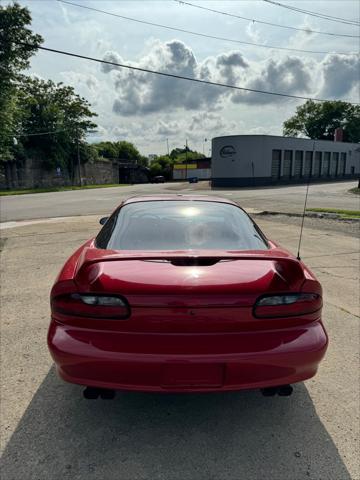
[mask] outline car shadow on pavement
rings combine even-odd
[[[2,478],[9,480],[95,479],[104,480],[136,480],[140,479],[193,480],[203,479],[250,480],[270,479],[279,480],[327,479],[346,480],[351,479],[335,445],[317,415],[305,385],[296,385],[292,397],[262,397],[259,391],[207,394],[166,394],[118,393],[115,400],[84,400],[81,387],[60,382],[52,368],[37,391],[9,441],[2,459]]]

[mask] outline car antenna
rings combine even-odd
[[[302,217],[300,233],[298,246],[297,257],[298,260],[301,260],[300,253],[301,243],[303,231],[304,222],[306,210],[308,195],[311,176],[313,165],[315,154],[315,139],[313,143],[312,156],[312,160],[307,182],[305,199]],[[305,166],[306,164],[306,157],[305,159]]]

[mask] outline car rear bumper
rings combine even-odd
[[[52,321],[49,329],[48,344],[59,374],[66,381],[81,385],[122,390],[187,392],[204,391],[223,391],[261,388],[299,382],[314,376],[327,348],[328,340],[327,335],[321,322],[316,322],[303,326],[284,330],[209,334],[147,334],[143,333],[99,332],[67,326]]]

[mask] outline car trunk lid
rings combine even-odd
[[[254,252],[140,252],[109,252],[90,248],[84,254],[78,265],[76,276],[76,282],[80,291],[122,295],[129,302],[132,314],[125,329],[160,331],[225,331],[237,329],[248,322],[254,322],[252,311],[255,301],[260,295],[273,292],[294,291],[299,289],[304,280],[302,269],[297,260],[285,255],[282,251],[274,252],[270,255],[268,251]]]

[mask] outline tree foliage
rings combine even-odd
[[[172,176],[172,171],[174,163],[186,163],[186,161],[195,160],[205,158],[205,156],[199,152],[193,151],[189,148],[176,148],[171,151],[170,155],[164,155],[159,157],[154,161],[150,164],[150,171],[152,176],[163,175],[165,179],[170,180]]]
[[[22,7],[17,3],[13,3],[5,7],[0,5],[0,113],[0,161],[13,160],[13,139],[21,117],[21,106],[18,101],[17,94],[17,85],[21,78],[20,72],[24,69],[29,67],[29,61],[32,55],[36,52],[37,48],[42,42],[42,36],[33,33],[29,27],[31,23],[31,16],[29,11],[26,7]],[[25,43],[31,46],[25,46],[24,43]]]
[[[206,156],[201,153],[194,151],[189,150],[191,151],[180,153],[175,159],[176,163],[186,163],[186,161],[202,159],[200,158],[206,158],[204,157]]]
[[[2,69],[4,68],[1,81],[5,81],[9,78],[16,78],[20,71],[29,67],[29,61],[32,55],[36,52],[38,47],[43,41],[41,36],[32,32],[28,27],[31,23],[31,16],[28,8],[20,6],[17,2],[6,7],[0,5],[0,60]]]
[[[174,162],[175,164],[175,159],[172,158],[167,155],[162,155],[164,156],[160,156],[154,161],[150,164],[150,172],[152,177],[159,175],[163,175],[166,180],[170,180],[172,175],[172,169]]]
[[[125,141],[121,141],[117,143],[118,149],[118,158],[124,160],[135,161],[140,158],[140,154],[138,150],[132,143]]]
[[[162,165],[156,161],[153,161],[150,166],[150,172],[152,177],[158,176],[164,174],[164,170]]]
[[[21,129],[19,133],[20,143],[29,154],[41,159],[44,167],[49,169],[58,166],[65,169],[72,175],[74,158],[77,154],[77,144],[83,144],[88,130],[97,127],[90,119],[97,115],[91,111],[89,103],[83,98],[76,94],[73,88],[69,86],[65,86],[61,83],[56,84],[50,80],[46,81],[40,79],[28,77],[22,81],[18,94],[22,107],[22,114]],[[89,156],[84,145],[81,146],[83,161]],[[36,135],[42,133],[46,135]],[[47,132],[55,132],[50,134]]]
[[[297,107],[295,115],[283,123],[283,132],[285,136],[293,136],[304,135],[312,139],[333,140],[335,129],[339,127],[343,128],[344,134],[344,141],[360,143],[360,106],[341,101],[336,101],[316,102],[309,100],[302,105]]]
[[[143,166],[147,166],[148,160],[145,156],[141,155],[138,149],[131,142],[125,141],[120,141],[114,142],[106,141],[94,144],[94,148],[95,147],[100,157],[113,160],[127,161],[131,163],[135,163]]]
[[[118,150],[117,146],[115,142],[105,141],[94,144],[99,156],[106,159],[117,159],[118,157]]]
[[[40,160],[44,168],[60,167],[73,176],[73,166],[77,158],[78,151],[83,162],[96,160],[98,154],[96,149],[85,143],[86,134],[97,125],[90,120],[96,115],[90,109],[90,104],[83,98],[76,94],[72,87],[50,81],[46,81],[21,74],[21,71],[29,67],[31,57],[43,40],[41,36],[33,33],[29,27],[31,23],[31,15],[27,8],[16,3],[0,7],[0,161],[14,160],[21,161],[30,156]]]
[[[206,156],[198,152],[192,150],[188,147],[183,147],[185,148],[176,148],[172,150],[169,157],[179,163],[184,162],[187,160],[193,160],[203,158]]]

